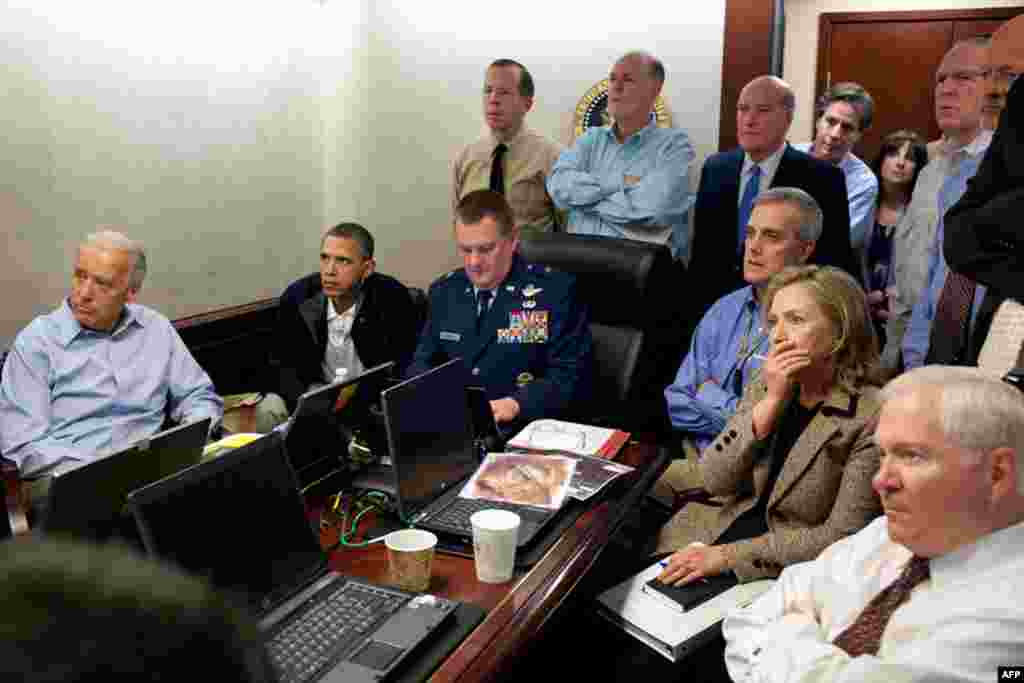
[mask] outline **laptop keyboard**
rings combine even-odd
[[[439,511],[426,515],[432,525],[453,530],[458,533],[466,535],[472,535],[471,514],[486,509],[499,509],[511,511],[521,515],[524,511],[524,506],[483,499],[473,499],[457,497]]]
[[[408,597],[396,595],[354,582],[338,581],[310,599],[315,603],[288,623],[269,641],[267,646],[272,660],[277,667],[281,683],[300,683],[311,680],[327,666],[340,659],[340,655],[348,653],[391,615],[407,602]]]

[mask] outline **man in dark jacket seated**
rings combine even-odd
[[[310,389],[341,379],[354,377],[364,370],[389,361],[396,362],[395,374],[399,376],[410,360],[416,344],[421,318],[408,288],[395,278],[375,272],[374,241],[368,230],[355,223],[341,223],[324,233],[320,249],[320,272],[293,282],[280,297],[275,353],[279,366],[279,389],[288,413],[293,411],[299,396]],[[257,411],[261,422],[281,422],[285,406],[271,396],[260,402]]]

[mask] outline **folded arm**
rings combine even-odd
[[[623,166],[617,165],[603,171],[594,168],[591,159],[597,135],[607,134],[603,129],[589,133],[577,141],[576,145],[563,151],[553,168],[548,181],[548,191],[557,207],[587,211],[598,214],[605,220],[618,224],[656,223],[666,217],[685,214],[693,204],[694,198],[690,190],[689,169],[695,154],[689,141],[684,134],[667,137],[655,151],[656,161],[639,177],[630,176]]]

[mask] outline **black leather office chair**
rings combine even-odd
[[[644,332],[632,327],[618,327],[592,323],[591,328],[593,343],[594,369],[592,391],[595,400],[591,403],[589,421],[594,424],[620,427],[622,413],[626,408],[633,389],[633,380],[640,357],[644,339]]]
[[[674,261],[667,246],[616,238],[558,233],[523,236],[520,242],[520,252],[526,260],[576,274],[578,295],[589,306],[597,367],[595,381],[599,386],[593,410],[598,418],[615,418],[609,423],[629,430],[668,434],[670,430],[663,393],[665,387],[673,380],[688,345],[693,323],[686,292],[684,268]],[[620,400],[616,393],[624,390],[625,399]]]

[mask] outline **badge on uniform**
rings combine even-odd
[[[521,387],[526,385],[533,381],[534,378],[533,375],[527,372],[523,372],[518,375],[516,380],[516,384]]]
[[[518,310],[509,312],[510,324],[508,328],[498,330],[498,343],[521,343],[526,344],[547,343],[549,334],[549,311]]]
[[[542,288],[538,288],[533,284],[531,283],[522,289],[522,294],[526,297],[533,297],[544,290]]]
[[[442,341],[446,341],[459,342],[461,339],[461,335],[458,333],[447,331],[441,331],[439,336]]]

